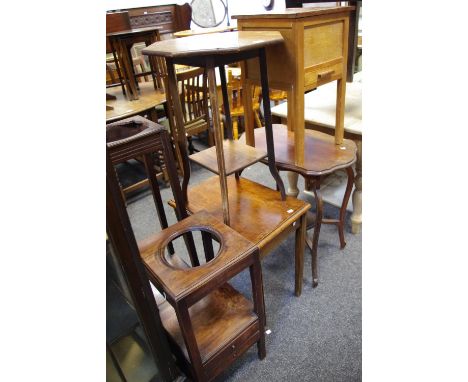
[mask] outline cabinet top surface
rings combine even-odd
[[[272,11],[266,13],[262,13],[242,14],[232,15],[232,18],[241,20],[244,19],[256,19],[260,18],[271,19],[282,19],[286,18],[289,19],[311,17],[316,16],[336,13],[349,12],[356,8],[353,6],[335,6],[333,7],[318,7],[296,8],[288,8],[284,10]]]
[[[143,54],[167,57],[200,56],[206,55],[235,53],[255,49],[282,42],[283,38],[279,32],[275,31],[241,31],[237,32],[229,32],[198,35],[174,39],[159,41],[142,50]]]

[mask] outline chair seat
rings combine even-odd
[[[261,256],[265,256],[268,252],[262,249],[289,228],[310,208],[310,204],[292,197],[288,197],[282,202],[279,192],[242,177],[237,180],[234,176],[228,176],[227,180],[228,196],[230,212],[230,226],[244,237],[259,247]],[[198,184],[188,187],[188,212],[193,213],[205,210],[222,221],[223,215],[220,186],[218,176],[213,176]],[[174,200],[168,203],[174,207]]]
[[[189,312],[201,358],[203,363],[207,363],[210,359],[229,345],[234,339],[239,337],[239,333],[245,332],[246,338],[258,332],[258,317],[253,311],[253,304],[241,294],[228,284],[224,285],[201,300],[189,308]],[[181,333],[179,324],[174,310],[168,302],[165,301],[158,306],[161,319],[165,330],[170,334],[170,338],[175,341],[189,362],[189,359],[186,347]]]
[[[273,124],[273,130],[275,149],[275,161],[278,167],[287,170],[295,171],[300,173],[304,176],[315,176],[326,175],[339,169],[348,167],[356,161],[357,145],[351,140],[345,138],[341,145],[336,145],[333,136],[321,132],[310,130],[305,130],[304,137],[304,162],[303,166],[297,166],[294,162],[295,155],[294,132],[288,131],[286,125],[278,124]],[[255,147],[266,150],[266,145],[265,128],[254,129],[255,139]],[[241,142],[245,142],[245,134],[240,139]]]

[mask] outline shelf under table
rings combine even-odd
[[[249,146],[242,142],[229,140],[224,140],[223,145],[226,175],[230,175],[247,167],[267,157],[267,151],[261,149]],[[216,153],[216,147],[214,146],[210,148],[191,155],[189,158],[196,163],[216,174],[219,175],[218,164]]]
[[[278,124],[273,124],[273,132],[275,148],[275,162],[278,167],[287,170],[298,172],[305,176],[318,176],[328,174],[341,168],[345,168],[353,164],[356,160],[357,147],[353,141],[348,139],[344,139],[342,145],[336,145],[333,136],[320,132],[312,130],[305,130],[304,143],[304,163],[301,167],[295,164],[295,147],[294,132],[288,130],[286,125]],[[266,146],[266,132],[264,127],[254,130],[255,142],[256,147],[263,150]],[[245,134],[239,138],[241,142],[245,142]]]

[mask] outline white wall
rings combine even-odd
[[[106,1],[106,9],[108,10],[124,9],[133,8],[143,7],[150,6],[154,6],[170,4],[183,4],[191,1],[183,0],[172,0],[174,1],[166,0],[110,0]]]

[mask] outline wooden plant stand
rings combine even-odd
[[[167,299],[158,305],[163,325],[169,336],[170,344],[183,370],[196,381],[210,381],[231,364],[253,345],[257,343],[259,359],[265,358],[265,324],[262,276],[258,248],[227,226],[206,212],[200,212],[180,221],[157,235],[152,246],[146,248],[141,254],[150,280]],[[192,268],[179,263],[175,264],[166,253],[165,248],[170,242],[185,232],[190,232],[199,230],[212,236],[220,245],[220,252],[215,256],[210,240],[204,240],[206,264]],[[250,271],[252,288],[253,304],[226,282],[248,267]]]

